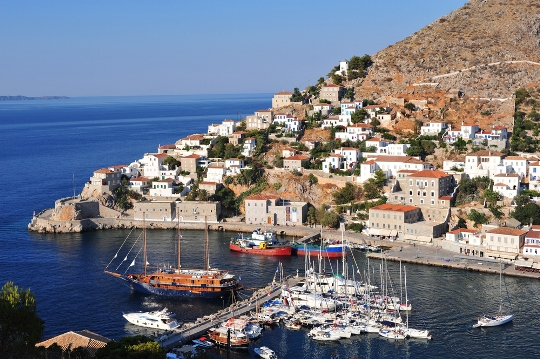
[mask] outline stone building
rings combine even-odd
[[[281,199],[277,196],[257,194],[248,197],[244,199],[245,213],[245,220],[247,224],[292,225],[300,225],[307,220],[307,212],[308,202],[295,202]]]
[[[172,198],[170,199],[162,199],[150,201],[142,201],[134,203],[134,220],[144,220],[143,219],[154,221],[170,221],[177,220],[178,216],[182,222],[203,222],[206,216],[207,223],[217,223],[221,217],[221,203],[208,201],[182,201]]]
[[[275,94],[272,100],[272,108],[277,108],[290,105],[291,103],[291,97],[294,94],[288,91],[282,91]]]

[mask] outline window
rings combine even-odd
[[[434,205],[435,204],[435,200],[432,199],[431,201],[431,205]]]
[[[424,204],[424,199],[420,199],[420,204]]]
[[[435,195],[435,191],[431,191],[431,197],[434,197]]]

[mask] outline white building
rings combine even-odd
[[[170,178],[166,179],[152,182],[152,185],[149,191],[150,196],[163,197],[169,197],[176,196],[178,197],[181,195],[177,194],[175,196],[173,187],[174,180]]]
[[[427,170],[431,168],[431,165],[415,158],[408,156],[379,156],[360,164],[360,175],[356,181],[362,183],[375,176],[374,175],[375,171],[382,170],[387,178],[391,178],[397,175],[397,172],[401,170],[412,170],[416,171]]]
[[[521,192],[520,185],[520,175],[513,173],[505,173],[503,174],[499,174],[492,176],[492,180],[494,181],[493,190],[499,193],[504,197],[509,198],[513,198]]]
[[[336,154],[332,154],[324,160],[322,164],[322,168],[323,172],[330,173],[331,168],[332,169],[337,169],[341,170],[345,169],[345,163],[344,158],[342,155]]]
[[[431,136],[433,135],[437,135],[442,131],[447,129],[449,127],[448,126],[446,122],[434,121],[431,122],[425,123],[421,128],[421,135]]]
[[[518,229],[506,227],[499,227],[487,231],[486,236],[485,245],[487,250],[485,255],[490,257],[499,258],[514,259],[519,254],[524,242],[527,231],[523,231]]]
[[[361,157],[361,152],[359,149],[351,147],[341,147],[337,149],[334,149],[334,154],[337,154],[342,156],[345,163],[345,168],[352,169]]]
[[[446,240],[454,242],[469,244],[477,246],[482,246],[482,234],[480,230],[476,229],[459,228],[448,232],[445,235]]]
[[[529,187],[530,190],[535,190],[540,191],[540,162],[537,161],[529,163],[528,167]]]
[[[353,141],[362,141],[372,136],[373,126],[368,124],[360,123],[356,123],[358,124],[353,124],[346,127],[346,132],[336,132],[335,134],[336,138],[340,139],[344,141],[348,140]]]
[[[246,138],[244,141],[243,145],[242,154],[247,157],[249,157],[252,151],[255,149],[256,145],[256,139],[254,138]]]
[[[387,146],[379,147],[378,150],[377,155],[382,155],[401,156],[406,156],[406,150],[411,146],[408,144],[388,144]]]
[[[540,258],[540,231],[538,226],[533,226],[533,228],[527,232],[524,243],[523,250],[522,254],[526,257],[536,258]]]
[[[138,177],[136,178],[131,178],[130,181],[129,187],[130,189],[139,193],[142,193],[145,188],[149,188],[150,186],[151,180],[150,178],[142,177]]]
[[[245,163],[243,159],[231,158],[225,160],[226,175],[234,175],[239,174],[241,170],[245,167]]]
[[[207,169],[207,173],[205,178],[204,181],[209,182],[221,183],[223,182],[223,178],[226,172],[225,163],[221,162],[213,162],[208,165]]]
[[[465,161],[465,172],[470,178],[477,177],[490,176],[491,174],[506,173],[506,167],[502,164],[502,159],[505,155],[500,152],[487,150],[482,150],[473,153],[467,154]]]
[[[164,160],[170,155],[164,153],[158,154],[154,154],[148,153],[139,161],[142,166],[141,171],[143,176],[151,178],[159,177],[161,170],[166,170],[169,168],[163,165]]]
[[[520,156],[508,156],[503,159],[503,164],[509,168],[511,173],[516,173],[520,175],[521,177],[525,177],[527,172],[527,166],[528,162],[527,159]]]

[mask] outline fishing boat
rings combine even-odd
[[[166,307],[163,309],[158,311],[142,312],[124,313],[123,316],[127,321],[135,325],[145,327],[158,329],[165,330],[170,330],[176,328],[180,325],[175,318],[175,314],[168,311]]]
[[[277,357],[274,351],[269,348],[265,346],[263,346],[259,348],[255,348],[254,351],[257,355],[265,359],[277,359]]]
[[[266,241],[262,241],[258,244],[254,243],[253,238],[234,237],[231,241],[229,245],[230,250],[236,252],[251,254],[271,256],[292,256],[292,247],[289,245],[284,245],[278,242],[275,242],[270,240]]]
[[[122,248],[120,248],[105,270],[106,273],[123,280],[134,290],[146,294],[154,294],[173,297],[189,297],[216,298],[233,295],[237,291],[243,288],[238,279],[232,274],[225,270],[216,269],[210,268],[209,258],[208,233],[208,228],[205,217],[206,250],[205,253],[205,268],[181,268],[180,239],[181,237],[178,222],[178,235],[177,268],[168,267],[164,268],[150,266],[147,260],[147,250],[146,227],[143,225],[143,244],[142,248],[143,254],[143,271],[138,273],[126,273],[129,268],[135,265],[135,258],[131,263],[126,271],[123,274],[117,271],[127,259],[129,254],[135,243],[131,248],[129,253],[115,270],[106,270],[118,255]]]
[[[500,296],[499,294],[500,300],[499,309],[497,314],[493,316],[484,315],[481,317],[479,317],[477,323],[473,325],[474,328],[483,327],[490,327],[499,326],[511,322],[514,318],[513,314],[503,315],[503,307],[502,284],[502,262],[500,262],[500,278],[499,282],[500,292]],[[507,290],[507,295],[508,301],[510,305],[510,309],[512,309],[509,295]],[[506,289],[506,283],[505,286]]]

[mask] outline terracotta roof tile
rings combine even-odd
[[[417,210],[419,210],[419,208],[415,206],[402,205],[398,204],[390,204],[386,203],[375,207],[373,207],[369,210],[383,210],[401,212],[407,212]]]
[[[410,175],[409,177],[417,177],[436,178],[440,178],[451,177],[450,175],[443,171],[437,170],[421,170],[423,171],[418,171]]]
[[[527,231],[524,231],[513,228],[507,227],[498,227],[500,228],[495,228],[487,231],[487,233],[499,234],[506,235],[519,236],[527,233]]]

